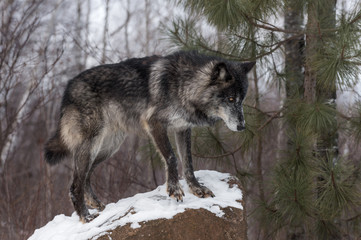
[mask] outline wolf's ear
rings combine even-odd
[[[211,74],[211,79],[212,83],[228,82],[228,81],[232,79],[232,78],[227,68],[227,65],[223,62],[219,62],[213,67],[212,76]]]
[[[243,71],[247,74],[253,67],[256,63],[254,60],[253,62],[249,62],[243,63],[241,64]]]

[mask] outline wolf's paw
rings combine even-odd
[[[87,193],[83,196],[85,196],[85,199],[86,205],[90,207],[90,208],[97,209],[99,211],[103,211],[105,209],[105,205],[100,201],[95,197],[97,196],[92,196],[91,194]]]
[[[183,196],[185,196],[185,195],[179,183],[175,184],[172,184],[168,183],[167,191],[170,197],[174,198],[178,201],[182,201],[183,203]]]
[[[93,214],[89,214],[85,216],[80,217],[81,222],[84,223],[88,223],[94,219],[99,216],[99,213],[95,213]]]
[[[211,197],[215,197],[215,196],[212,191],[207,188],[207,187],[199,185],[200,184],[194,185],[193,184],[189,186],[193,194],[198,197],[203,198]]]
[[[98,212],[99,211],[103,211],[105,209],[105,205],[101,202],[100,201],[98,206],[97,207]]]
[[[102,202],[93,200],[92,198],[92,200],[86,199],[86,206],[87,204],[90,208],[97,209],[99,211],[103,211],[105,209],[105,205]]]

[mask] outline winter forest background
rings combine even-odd
[[[220,121],[215,127],[194,129],[192,137],[195,169],[212,169],[233,174],[239,177],[245,189],[249,239],[361,239],[361,99],[359,86],[361,58],[361,2],[356,0],[188,0],[184,1],[146,0],[1,0],[0,6],[0,239],[25,239],[59,213],[69,215],[74,211],[68,195],[72,172],[72,162],[67,160],[55,167],[48,167],[43,158],[44,141],[54,132],[59,113],[61,97],[67,81],[84,69],[100,64],[116,62],[129,58],[156,54],[163,55],[179,49],[195,50],[239,61],[257,60],[257,65],[249,76],[249,90],[245,106],[247,130],[241,133],[229,132]],[[162,163],[149,139],[142,139],[130,135],[117,154],[96,170],[93,183],[100,198],[106,203],[115,202],[122,198],[153,189],[165,181]]]

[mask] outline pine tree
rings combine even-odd
[[[255,211],[263,231],[260,238],[279,237],[283,229],[286,234],[282,236],[287,239],[324,239],[355,238],[360,237],[361,203],[361,193],[360,162],[350,162],[345,155],[339,154],[338,143],[339,132],[352,132],[354,147],[357,147],[361,138],[361,124],[360,103],[355,103],[353,116],[346,116],[336,110],[336,90],[341,91],[354,87],[360,73],[361,57],[361,18],[360,3],[348,11],[342,10],[336,16],[336,0],[320,0],[309,1],[285,0],[228,0],[224,1],[210,0],[187,0],[180,2],[188,12],[188,18],[176,20],[169,32],[169,37],[178,46],[185,49],[192,49],[238,61],[258,60],[258,69],[269,69],[272,73],[257,71],[254,75],[256,94],[249,95],[247,101],[247,131],[231,135],[238,138],[241,147],[220,154],[219,158],[233,156],[237,150],[262,152],[262,141],[265,146],[275,140],[264,137],[275,119],[281,118],[285,131],[286,144],[279,146],[281,151],[279,158],[273,160],[274,167],[268,175],[273,179],[264,187],[269,191],[263,192],[262,162],[256,156],[259,203]],[[277,82],[282,90],[284,84],[286,93],[280,111],[269,113],[260,109],[262,104],[257,87],[258,75],[276,76],[270,81]],[[205,30],[216,29],[217,37],[200,28],[201,21],[210,25]],[[227,145],[226,139],[215,138],[220,146]],[[283,58],[284,68],[280,67],[279,58]],[[196,151],[207,152],[210,150],[204,147]],[[279,26],[278,22],[284,18],[284,26]],[[195,143],[200,140],[198,135]],[[307,22],[303,25],[305,18]]]

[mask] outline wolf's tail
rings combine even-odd
[[[49,139],[45,146],[44,153],[45,151],[45,158],[48,164],[53,165],[54,165],[60,162],[66,157],[68,156],[70,152],[61,139],[59,131],[57,131],[53,137]]]

